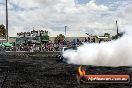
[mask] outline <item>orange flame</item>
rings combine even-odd
[[[86,73],[84,69],[83,69],[81,65],[79,68],[78,66],[78,71],[80,76],[84,76]]]

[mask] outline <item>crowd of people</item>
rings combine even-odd
[[[53,42],[48,42],[44,44],[34,44],[36,43],[32,44],[21,44],[10,47],[8,47],[0,46],[0,51],[28,51],[33,52],[48,51],[62,51],[60,50],[64,47],[72,47],[76,46],[77,47],[83,44],[83,42],[89,42],[89,40],[85,38],[86,39],[82,40],[76,39],[77,40],[73,39],[72,41],[68,41],[64,40],[65,41],[59,41],[52,43]]]

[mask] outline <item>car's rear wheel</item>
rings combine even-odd
[[[83,84],[83,76],[76,75],[77,80],[78,84]]]

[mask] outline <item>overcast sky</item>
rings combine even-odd
[[[132,0],[8,0],[9,16],[9,36],[16,36],[16,33],[19,32],[32,31],[33,27],[37,30],[45,29],[49,31],[50,32],[50,36],[55,36],[60,33],[64,34],[64,26],[67,26],[67,35],[65,36],[86,36],[85,32],[86,33],[101,35],[107,32],[113,35],[116,33],[116,28],[115,21],[118,20],[119,28],[120,29],[124,26],[128,25],[132,25]],[[0,0],[0,24],[5,24],[5,0]]]

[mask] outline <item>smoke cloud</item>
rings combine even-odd
[[[77,48],[79,49],[77,51],[69,50],[65,51],[63,54],[64,58],[67,58],[68,59],[68,63],[71,64],[87,65],[102,66],[109,66],[113,67],[124,66],[132,66],[132,30],[130,30],[130,27],[126,27],[128,28],[125,28],[125,32],[124,36],[116,40],[113,40],[109,42],[103,42],[99,44],[100,43],[85,43],[81,46]]]

